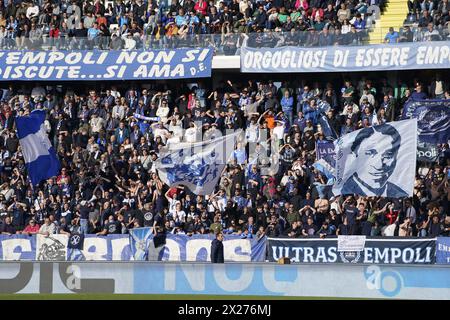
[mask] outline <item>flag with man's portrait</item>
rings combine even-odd
[[[361,129],[342,136],[335,142],[336,164],[335,170],[336,180],[332,191],[336,195],[345,194],[354,194],[364,196],[380,196],[394,198],[409,197],[413,195],[413,191],[415,176],[417,141],[417,119],[391,122]]]

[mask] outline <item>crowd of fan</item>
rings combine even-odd
[[[449,16],[450,5],[448,0],[407,0],[408,10],[407,17],[404,22],[404,28],[400,29],[397,35],[404,41],[412,42],[413,41],[437,41],[448,40],[450,36],[450,26],[448,22],[450,21],[450,14]]]
[[[450,98],[446,83],[438,76],[430,83],[422,83],[418,80],[391,84],[384,78],[379,84],[364,78],[354,84],[348,79],[340,89],[329,83],[285,82],[278,84],[271,81],[234,83],[227,81],[210,90],[202,83],[187,85],[151,85],[120,90],[114,86],[102,89],[78,90],[37,85],[33,88],[17,87],[12,83],[1,91],[0,178],[0,230],[1,234],[70,233],[79,232],[93,234],[127,233],[130,228],[153,226],[172,233],[201,234],[222,231],[227,234],[239,234],[243,237],[280,236],[293,237],[339,235],[347,234],[417,236],[449,236],[450,226],[449,205],[450,193],[449,182],[450,150],[448,144],[439,145],[439,159],[434,163],[418,163],[413,198],[397,199],[352,196],[334,197],[327,187],[327,178],[311,166],[316,159],[316,145],[327,138],[318,120],[320,112],[325,112],[329,123],[339,135],[367,126],[399,119],[403,105],[408,98]],[[187,188],[166,186],[159,177],[154,164],[164,146],[182,141],[191,142],[227,131],[244,129],[245,139],[236,144],[233,158],[224,171],[214,193],[204,196],[196,196]],[[61,162],[61,174],[34,187],[29,186],[21,148],[16,134],[14,117],[43,107],[49,113],[45,125]],[[277,172],[263,172],[271,158],[279,160]],[[249,153],[246,142],[256,144],[255,150]],[[267,154],[275,146],[276,154]],[[325,104],[331,108],[321,109]]]
[[[127,1],[119,0],[105,6],[103,1],[55,0],[24,1],[8,0],[0,0],[0,44],[2,48],[34,49],[45,46],[66,49],[80,49],[89,48],[110,49],[167,48],[196,45],[212,45],[227,53],[243,45],[260,46],[272,46],[283,44],[291,44],[308,46],[362,43],[367,34],[366,29],[373,23],[370,6],[379,6],[383,0],[245,0],[227,0],[223,1],[203,0],[170,0],[151,1],[137,0]]]

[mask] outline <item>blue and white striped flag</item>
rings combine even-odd
[[[132,253],[134,260],[147,260],[149,249],[150,243],[153,238],[153,232],[152,228],[148,227],[142,228],[136,228],[130,229],[129,234],[130,245]]]
[[[60,164],[55,151],[47,136],[44,124],[46,114],[44,110],[35,110],[28,116],[21,116],[15,117],[18,135],[29,177],[33,185],[37,185],[43,180],[57,175],[60,169]]]
[[[210,140],[194,143],[187,143],[171,144],[169,149],[161,151],[159,160],[154,164],[162,181],[170,186],[183,185],[187,187],[195,194],[204,195],[210,194],[214,191],[223,169],[233,154],[236,139],[241,132],[240,131]]]
[[[160,121],[160,117],[149,117],[145,116],[135,113],[134,112],[133,117],[139,120],[146,121],[156,122]]]

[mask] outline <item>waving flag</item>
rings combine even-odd
[[[333,142],[325,140],[324,141],[318,140],[316,144],[316,152],[317,158],[316,160],[322,159],[324,160],[334,168],[336,160],[335,147]]]
[[[414,118],[418,120],[418,127],[419,141],[434,144],[447,143],[450,138],[450,100],[437,99],[429,100],[414,100],[410,99],[405,104],[403,110],[402,119]]]
[[[323,159],[318,159],[313,165],[313,167],[319,171],[327,177],[327,179],[333,179],[335,175],[335,170],[328,162]]]
[[[149,117],[145,116],[135,113],[134,112],[133,117],[139,120],[146,121],[155,122],[160,121],[160,117]]]
[[[334,195],[345,194],[355,194],[363,196],[380,196],[394,198],[412,197],[415,178],[417,139],[417,119],[392,122],[357,130],[343,136],[336,141],[336,165],[335,169],[336,177],[336,182],[333,187]]]
[[[153,238],[152,228],[148,227],[142,228],[136,228],[130,229],[129,234],[130,245],[132,253],[134,260],[147,260],[149,248],[150,243]]]
[[[161,156],[156,163],[155,166],[162,181],[170,186],[180,185],[184,185],[190,189],[193,193],[204,195],[209,194],[213,191],[220,177],[222,171],[229,159],[233,155],[235,140],[242,131],[238,131],[232,134],[205,141],[194,143],[188,143],[172,144],[169,149],[161,151]]]
[[[319,117],[318,121],[322,128],[322,131],[326,139],[333,140],[337,139],[338,137],[336,132],[333,127],[329,124],[328,118],[326,115],[322,114]]]
[[[33,185],[38,185],[41,181],[58,174],[60,168],[60,164],[55,151],[50,142],[45,130],[44,123],[46,115],[44,110],[35,110],[28,116],[20,116],[16,117],[16,123],[18,135],[29,177]]]

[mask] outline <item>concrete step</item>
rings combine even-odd
[[[388,17],[384,18],[382,17],[380,20],[385,23],[390,22],[394,23],[399,22],[403,22],[406,18],[407,17],[399,18],[386,18]]]
[[[389,4],[385,6],[386,9],[393,8],[398,8],[407,7],[407,4],[401,3],[396,3],[394,4]]]
[[[380,26],[384,28],[394,27],[395,26],[399,25],[403,25],[404,20],[402,19],[403,20],[393,21],[380,21]]]
[[[402,21],[402,22],[406,19],[406,15],[405,17],[386,17],[382,16],[380,20],[384,22],[393,22]]]
[[[393,4],[390,4],[386,5],[384,11],[385,9],[385,11],[390,9],[391,8],[396,8],[407,7],[407,4],[405,3],[397,3]]]
[[[375,21],[375,26],[369,34],[369,44],[379,44],[383,42],[385,37],[388,32],[390,27],[393,27],[396,32],[402,27],[405,20],[407,16],[408,11],[407,0],[389,0],[386,4],[382,14],[379,19]]]
[[[407,8],[399,7],[397,8],[389,8],[389,9],[385,11],[383,15],[388,14],[394,14],[407,13]]]
[[[407,8],[396,8],[394,9],[385,11],[383,15],[388,15],[393,14],[391,15],[405,14],[405,16],[408,12]]]

